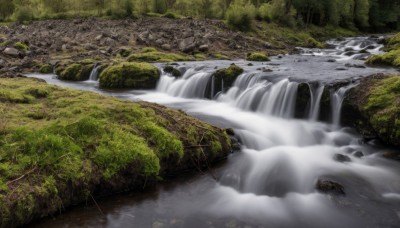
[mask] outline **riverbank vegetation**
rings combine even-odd
[[[306,27],[310,25],[325,26],[330,25],[353,29],[357,28],[362,30],[377,31],[395,30],[399,28],[400,20],[400,2],[389,0],[325,0],[321,1],[311,0],[220,0],[213,1],[209,0],[81,0],[0,0],[0,21],[27,21],[39,19],[60,19],[80,17],[95,16],[116,18],[150,16],[164,16],[170,18],[190,17],[216,19],[226,19],[229,25],[241,30],[249,30],[253,20],[275,22],[290,27]]]
[[[13,79],[0,79],[0,165],[0,227],[13,227],[25,224],[34,219],[40,218],[67,208],[71,205],[91,200],[95,197],[133,189],[139,190],[152,185],[166,176],[189,169],[205,167],[210,162],[224,158],[230,151],[229,139],[224,131],[202,122],[183,113],[150,103],[134,103],[103,96],[94,93],[59,88],[34,79],[15,78]]]
[[[373,56],[369,58],[366,62],[367,64],[372,65],[386,65],[391,66],[400,67],[400,33],[398,33],[398,34],[392,37],[388,38],[386,48],[385,46],[386,53]]]

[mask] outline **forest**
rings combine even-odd
[[[0,21],[17,21],[21,22],[44,19],[61,19],[93,16],[115,18],[150,16],[164,16],[172,18],[188,17],[226,20],[229,25],[241,30],[248,30],[254,20],[274,22],[290,27],[305,27],[312,24],[319,26],[333,25],[351,29],[358,29],[364,31],[386,31],[395,30],[400,27],[400,0],[0,0]]]

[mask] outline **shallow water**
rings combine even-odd
[[[355,78],[379,72],[394,72],[395,69],[345,67],[348,64],[363,64],[357,53],[350,58],[342,52],[351,46],[356,51],[367,45],[375,45],[374,52],[378,52],[381,46],[367,38],[356,38],[343,41],[330,41],[334,48],[327,50],[314,50],[306,49],[302,55],[275,57],[267,64],[255,63],[251,67],[247,61],[215,61],[179,63],[186,73],[181,79],[175,79],[167,75],[162,76],[157,91],[100,90],[96,81],[74,83],[60,81],[51,75],[30,74],[30,76],[44,79],[52,84],[96,92],[129,100],[142,100],[154,102],[185,111],[192,115],[221,127],[233,128],[242,145],[241,151],[232,154],[224,164],[202,175],[183,177],[173,180],[145,193],[135,193],[107,198],[98,202],[104,214],[103,216],[95,206],[84,206],[73,209],[59,216],[41,221],[33,226],[40,227],[74,227],[78,226],[93,227],[400,227],[400,167],[398,162],[385,159],[380,155],[391,149],[365,142],[351,129],[340,127],[340,107],[346,88],[342,88],[332,94],[336,99],[333,104],[332,123],[317,122],[320,94],[317,90],[333,80]],[[207,86],[211,79],[210,73],[216,68],[227,67],[233,62],[245,69],[245,74],[241,75],[230,90],[225,90],[211,100],[203,99],[208,92]],[[318,81],[320,85],[316,89],[309,108],[309,116],[304,119],[293,119],[293,107],[296,101],[297,81]],[[330,180],[343,184],[346,196],[334,196],[320,193],[314,188],[318,179]],[[352,162],[339,162],[334,159],[335,153],[349,156]],[[356,151],[361,151],[365,156],[356,157]],[[274,71],[263,72],[262,66]],[[338,71],[338,66],[348,69]],[[349,87],[358,85],[350,83]],[[335,62],[327,61],[333,58]]]

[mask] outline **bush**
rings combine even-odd
[[[33,12],[31,8],[27,6],[20,6],[18,10],[15,13],[15,19],[19,22],[23,22],[30,21],[34,19]]]
[[[259,20],[263,20],[269,22],[272,20],[271,8],[272,8],[271,4],[267,3],[264,3],[258,8],[256,18]]]
[[[247,31],[251,29],[252,20],[255,18],[255,14],[256,10],[253,4],[249,2],[245,2],[244,0],[234,0],[236,1],[232,4],[231,4],[227,11],[226,16],[227,21],[229,25],[242,31]]]
[[[158,80],[160,76],[159,70],[154,66],[150,64],[146,63],[138,63],[122,63],[118,65],[108,67],[101,73],[100,78],[100,86],[104,88],[121,88],[144,89],[154,89]]]
[[[251,61],[270,61],[270,60],[267,55],[263,53],[259,53],[255,52],[256,53],[248,53],[246,59],[246,60]]]

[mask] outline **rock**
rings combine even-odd
[[[203,52],[207,52],[209,49],[209,45],[205,44],[204,45],[200,45],[199,47],[199,51]]]
[[[364,154],[360,151],[356,151],[356,153],[355,151],[353,155],[358,158],[364,157]]]
[[[20,53],[17,49],[13,48],[6,48],[3,52],[4,54],[15,57],[19,57]]]
[[[339,162],[351,162],[351,158],[349,156],[341,154],[335,154],[334,156],[334,160],[335,160]]]
[[[337,61],[334,59],[328,59],[327,62],[331,62],[332,63]]]
[[[171,45],[169,44],[165,44],[161,45],[161,48],[165,50],[170,50],[171,49]]]
[[[319,179],[316,184],[316,189],[321,192],[329,194],[340,195],[345,195],[344,187],[340,184],[332,181],[327,180],[323,180]]]
[[[348,69],[343,67],[339,67],[334,70],[340,71],[344,71]]]
[[[386,152],[383,154],[383,158],[384,156],[385,158],[395,160],[400,161],[400,153],[396,152]]]
[[[229,128],[225,129],[225,132],[230,136],[234,136],[235,134],[233,129],[232,128]]]
[[[194,51],[196,47],[195,38],[193,37],[189,37],[184,39],[179,43],[179,48],[181,51],[186,53]]]
[[[1,59],[0,60],[0,68],[2,68],[6,67],[7,64],[6,64],[5,60]]]
[[[96,42],[97,41],[100,41],[103,37],[103,35],[99,35],[95,37]]]

